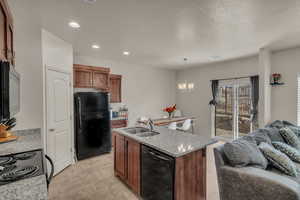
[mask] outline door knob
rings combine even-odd
[[[49,129],[50,133],[51,132],[55,131],[55,129]]]

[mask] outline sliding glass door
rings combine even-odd
[[[225,84],[218,85],[218,89],[217,104],[215,107],[215,126],[216,136],[234,138],[234,108],[234,85],[229,83]]]
[[[247,134],[252,131],[256,127],[256,123],[252,123],[252,113],[251,115],[252,107],[252,100],[251,83],[250,78],[240,78],[242,79],[223,80],[219,81],[218,88],[217,104],[215,107],[215,135],[220,137],[231,138],[235,139],[239,137]]]

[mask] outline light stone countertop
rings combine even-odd
[[[41,132],[41,130],[39,129],[31,129],[27,130],[13,131],[12,134],[20,137],[15,141],[4,143],[0,144],[0,156],[2,155],[13,154],[21,152],[29,151],[38,149],[42,149]]]
[[[47,185],[46,180],[44,175],[40,175],[42,176],[38,176],[31,178],[25,179],[8,184],[0,186],[0,200],[47,200]]]
[[[46,177],[47,176],[43,175],[38,176],[21,180],[4,185],[0,185],[0,200],[47,200],[47,188]],[[20,136],[16,141],[0,144],[0,156],[5,155],[18,153],[33,150],[42,149],[41,130],[39,129],[28,129],[30,130],[13,131],[13,135]]]
[[[134,134],[127,133],[126,129],[131,127],[126,128],[115,129],[113,130],[125,136],[133,139],[145,145],[149,146],[153,148],[169,155],[173,157],[179,157],[190,153],[204,148],[207,146],[216,142],[216,140],[203,136],[184,132],[171,130],[165,127],[154,127],[154,131],[160,133],[159,135],[155,135],[150,137],[140,137]]]

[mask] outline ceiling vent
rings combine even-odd
[[[88,3],[94,3],[98,0],[83,0],[83,2]]]

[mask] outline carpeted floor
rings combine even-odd
[[[81,161],[67,168],[62,172],[56,176],[55,176],[50,185],[49,194],[49,200],[139,200],[118,178],[114,177],[113,168],[113,153],[108,154]],[[213,147],[219,144],[208,146],[207,153],[207,200],[219,200],[218,190],[214,162],[213,151]]]

